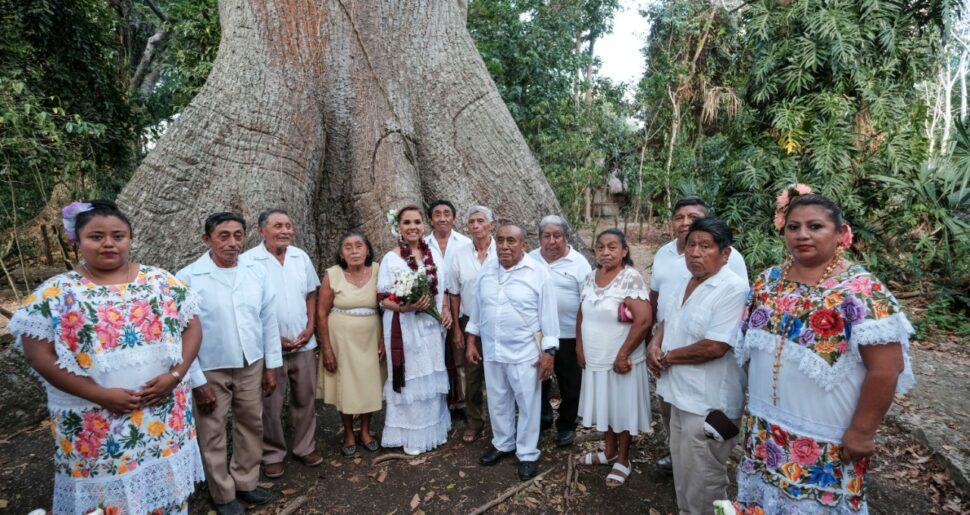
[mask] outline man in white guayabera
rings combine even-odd
[[[555,355],[559,345],[559,324],[555,291],[548,269],[525,254],[526,232],[522,227],[510,224],[499,227],[496,234],[497,260],[487,261],[477,279],[475,304],[471,305],[470,319],[466,328],[466,357],[470,363],[480,363],[483,357],[479,354],[476,339],[480,338],[482,343],[488,407],[493,436],[490,448],[480,459],[480,465],[487,466],[494,465],[514,452],[519,460],[518,477],[523,481],[535,477],[538,471],[541,401],[541,382],[550,379],[553,373]]]
[[[451,340],[455,346],[456,354],[465,354],[465,336],[463,332],[468,323],[470,308],[476,301],[475,287],[477,278],[486,261],[496,259],[496,248],[492,232],[495,225],[492,210],[485,206],[475,205],[468,208],[466,218],[466,227],[472,239],[472,245],[463,245],[450,251],[447,261],[446,291],[450,294],[453,318],[457,323],[452,325],[452,335]],[[465,443],[471,443],[484,433],[484,373],[481,363],[470,363],[463,359],[464,365],[461,369],[464,378],[463,389],[466,411],[466,424],[462,438]],[[477,352],[481,355],[481,342],[477,340]]]
[[[658,300],[663,291],[684,276],[689,274],[685,257],[686,238],[689,227],[696,220],[709,216],[710,210],[702,199],[695,197],[679,199],[674,206],[670,229],[676,237],[656,251],[651,269],[650,288],[650,303],[653,309],[653,320],[658,322],[657,311]],[[742,254],[732,247],[726,266],[747,283],[748,279],[745,263]],[[660,396],[660,407],[668,446],[670,431],[669,423],[670,417],[670,403]],[[657,467],[663,470],[671,471],[673,466],[669,451],[656,462]]]
[[[257,486],[262,448],[262,397],[272,394],[276,386],[277,369],[283,365],[277,316],[275,290],[263,265],[240,257],[245,240],[245,221],[239,214],[224,212],[211,215],[205,222],[203,241],[209,249],[201,257],[178,272],[177,276],[199,295],[203,336],[199,353],[190,371],[197,416],[197,427],[207,482],[218,515],[242,515],[244,511],[238,500],[257,505],[270,501],[271,492]],[[229,461],[226,428],[231,410],[233,417],[232,456]]]
[[[317,294],[320,280],[310,257],[302,250],[293,245],[294,229],[288,214],[284,210],[272,208],[263,211],[258,215],[257,225],[262,242],[242,255],[263,265],[276,291],[277,318],[283,355],[283,366],[278,370],[277,387],[263,402],[263,472],[268,479],[282,477],[287,449],[284,433],[282,412],[288,389],[290,421],[293,427],[292,444],[293,455],[306,466],[315,467],[324,461],[317,449],[315,440],[316,416],[314,403],[317,378],[317,364],[313,350],[318,346],[314,335]]]

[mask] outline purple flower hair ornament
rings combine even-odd
[[[93,205],[89,203],[75,201],[62,209],[62,220],[67,237],[71,241],[78,242],[78,236],[76,232],[76,217],[81,213],[93,209]]]

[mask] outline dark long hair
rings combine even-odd
[[[792,211],[797,207],[812,206],[819,206],[828,213],[830,220],[834,223],[836,231],[840,231],[844,221],[842,210],[834,201],[823,195],[811,193],[813,194],[800,195],[791,200],[785,211],[785,217],[786,223]],[[783,226],[782,232],[785,230]]]

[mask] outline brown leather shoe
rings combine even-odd
[[[323,463],[324,460],[321,454],[317,451],[314,451],[304,456],[298,456],[297,459],[305,465],[309,467],[314,467],[318,466]]]
[[[263,468],[264,475],[268,478],[274,479],[281,477],[284,473],[284,466],[282,461],[277,463],[265,464]]]

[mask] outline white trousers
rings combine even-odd
[[[538,376],[538,369],[529,361],[524,363],[512,364],[488,361],[484,363],[484,371],[487,395],[487,403],[493,436],[492,443],[495,448],[504,452],[515,451],[519,461],[537,461],[541,455],[538,446],[540,432],[541,404],[541,383]],[[516,422],[516,408],[518,408],[518,419]]]

